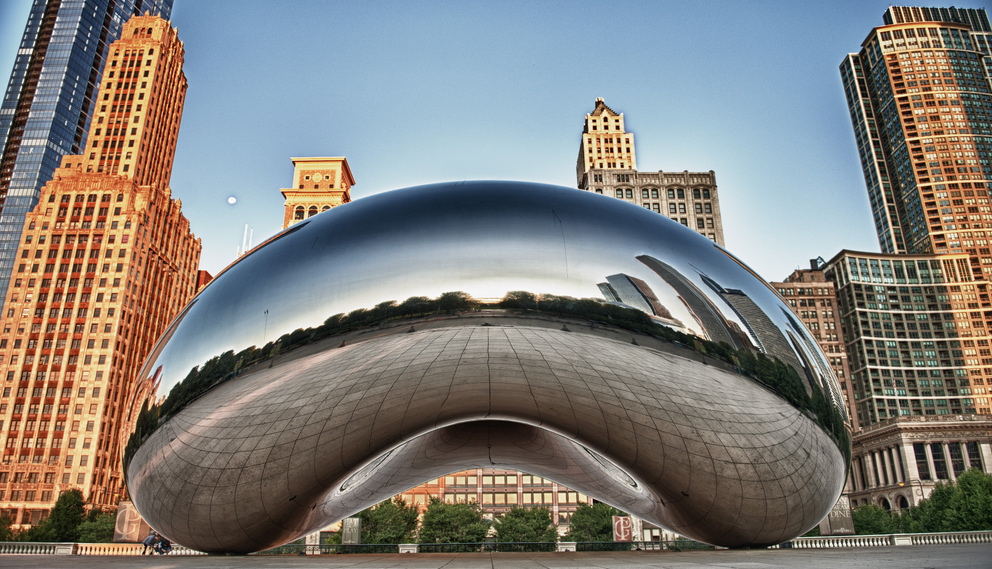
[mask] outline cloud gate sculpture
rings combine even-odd
[[[129,495],[151,526],[180,543],[207,552],[252,552],[290,541],[435,477],[471,467],[506,467],[549,478],[693,539],[731,547],[780,543],[810,530],[833,507],[844,483],[850,447],[839,388],[814,340],[771,288],[734,257],[702,236],[660,215],[610,197],[555,186],[515,182],[465,182],[428,185],[365,197],[296,224],[229,266],[183,310],[148,358],[133,403],[135,429],[124,455]]]

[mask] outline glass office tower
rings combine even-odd
[[[83,147],[108,46],[119,37],[122,26],[131,16],[147,12],[168,19],[171,15],[173,0],[34,0],[0,111],[0,141],[3,147],[0,162],[0,299],[5,297],[26,214],[35,206],[42,187],[51,178],[63,155],[80,153]]]

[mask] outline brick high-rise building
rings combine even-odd
[[[701,233],[722,246],[724,238],[717,188],[714,171],[704,172],[641,172],[637,170],[634,134],[626,131],[623,113],[618,113],[605,104],[603,98],[597,98],[594,111],[586,115],[576,168],[578,189],[616,197],[654,211]]]
[[[94,507],[116,506],[124,491],[120,459],[132,419],[130,412],[140,366],[167,324],[196,291],[200,246],[168,185],[187,83],[182,70],[184,48],[170,23],[156,16],[135,16],[123,26],[123,38],[111,44],[86,147],[82,154],[65,156],[53,179],[43,187],[38,205],[28,213],[0,324],[0,428],[4,441],[0,466],[0,513],[25,526],[42,521],[61,491],[79,487]]]
[[[174,0],[34,0],[22,38],[0,112],[0,266],[0,298],[4,298],[27,214],[37,203],[42,186],[51,179],[63,156],[82,153],[96,104],[96,95],[110,44],[119,38],[123,23],[132,16],[147,12],[169,19]]]

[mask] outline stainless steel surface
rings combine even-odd
[[[839,388],[815,342],[773,290],[725,250],[667,218],[609,197],[559,187],[519,182],[463,182],[410,188],[364,198],[320,214],[274,237],[220,274],[174,322],[146,364],[133,408],[145,408],[126,458],[129,488],[136,506],[153,526],[186,546],[213,551],[251,551],[287,541],[372,504],[421,481],[466,467],[500,465],[544,475],[684,534],[723,545],[775,543],[802,533],[828,512],[843,485],[847,449]],[[466,305],[490,307],[502,299],[505,312],[463,312]],[[786,364],[776,368],[754,362],[756,354],[766,354]],[[630,329],[623,343],[609,337]],[[722,357],[707,363],[700,351]],[[752,370],[746,377],[732,363]]]

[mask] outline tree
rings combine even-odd
[[[79,525],[79,542],[88,543],[109,543],[113,541],[117,513],[116,510],[105,511],[97,510],[91,510],[85,521]]]
[[[407,504],[399,497],[382,502],[371,508],[362,511],[357,515],[361,519],[362,543],[373,544],[391,544],[408,543],[412,540],[417,526],[418,516],[418,511],[415,506]]]
[[[9,517],[5,516],[0,517],[0,542],[5,541],[13,541],[15,537],[15,532],[11,529],[12,521]]]
[[[565,540],[580,542],[613,541],[613,523],[612,516],[626,514],[607,504],[598,502],[592,505],[586,504],[579,506],[570,518],[570,526],[565,536]]]
[[[967,531],[992,529],[992,476],[977,469],[971,469],[958,476],[956,482],[938,483],[929,497],[907,512],[907,516],[910,520],[909,526],[916,531]]]
[[[501,305],[506,308],[513,308],[532,309],[536,308],[536,294],[526,291],[508,291],[501,301]]]
[[[64,492],[60,495],[47,519],[32,530],[32,540],[60,542],[76,542],[79,538],[79,526],[85,519],[86,514],[83,495],[79,489],[72,489]]]
[[[867,535],[874,535],[895,533],[899,531],[899,525],[890,512],[877,505],[871,504],[857,506],[852,511],[852,518],[856,534]]]
[[[556,527],[552,522],[551,512],[547,508],[541,507],[529,508],[513,507],[506,513],[495,520],[494,525],[496,532],[497,541],[502,543],[515,542],[555,542],[559,539]]]
[[[462,310],[466,310],[473,307],[474,301],[468,293],[460,291],[444,292],[437,300],[439,310],[445,312],[449,313]]]
[[[436,498],[431,498],[427,509],[424,514],[419,534],[419,543],[479,543],[485,538],[490,526],[489,522],[483,520],[482,511],[476,503],[464,503],[448,504]]]

